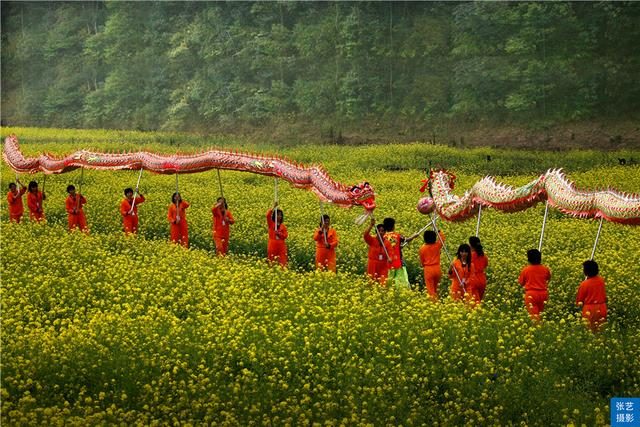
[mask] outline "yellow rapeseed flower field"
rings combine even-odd
[[[537,246],[544,207],[510,215],[483,211],[480,235],[490,260],[486,302],[476,311],[446,299],[448,280],[441,281],[441,302],[433,303],[420,292],[396,292],[375,286],[363,277],[367,255],[362,230],[353,220],[362,212],[325,206],[340,237],[337,275],[313,271],[314,244],[312,236],[320,211],[314,195],[280,184],[280,201],[289,231],[290,269],[271,268],[265,261],[266,233],[264,214],[273,202],[273,179],[243,173],[222,171],[224,191],[237,222],[231,229],[230,257],[218,258],[212,252],[210,209],[219,193],[216,172],[180,177],[180,191],[191,204],[188,214],[192,247],[189,251],[169,243],[166,210],[175,185],[174,177],[143,174],[141,189],[148,201],[139,207],[140,236],[124,236],[117,208],[124,188],[135,185],[136,173],[85,171],[83,188],[90,235],[66,232],[65,185],[79,182],[79,172],[47,177],[46,224],[8,224],[6,198],[2,203],[2,336],[1,421],[7,425],[180,424],[268,425],[504,425],[605,425],[608,419],[610,396],[640,396],[640,262],[640,229],[605,223],[596,256],[607,284],[610,321],[603,333],[594,335],[583,326],[574,303],[576,288],[582,279],[581,264],[590,255],[598,223],[550,212],[543,249],[543,262],[551,268],[550,300],[540,325],[532,325],[523,307],[522,291],[516,280],[529,248]],[[484,174],[502,174],[502,180],[519,186],[549,166],[565,166],[570,177],[586,189],[611,185],[625,191],[640,191],[640,167],[607,162],[617,155],[586,152],[530,154],[539,161],[533,166],[527,154],[490,150],[495,164],[480,164],[484,151],[412,144],[368,147],[310,146],[261,149],[308,163],[323,163],[335,179],[349,184],[367,179],[377,191],[377,217],[395,216],[399,232],[410,235],[427,223],[415,209],[420,183],[429,161],[453,169],[459,177],[457,191],[463,191]],[[24,153],[67,153],[80,148],[195,152],[205,143],[222,146],[236,142],[169,134],[3,128],[3,134],[18,133]],[[459,224],[442,223],[450,252],[475,232],[475,221]],[[418,240],[404,251],[412,283],[419,284]],[[14,174],[2,165],[2,184],[13,181]]]

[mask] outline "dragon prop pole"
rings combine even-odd
[[[134,210],[136,198],[138,194],[139,186],[141,178],[143,171],[143,170],[141,167],[138,178],[134,192],[133,199],[129,213],[132,214]]]
[[[220,171],[221,170],[217,169],[217,175],[219,187],[220,194],[223,199],[224,199],[223,187],[222,184]]]
[[[178,175],[176,172],[175,176],[176,196],[175,206],[176,204],[176,223],[180,221],[180,216],[179,205],[180,203],[178,198],[179,194],[179,186]]]
[[[80,202],[82,194],[82,187],[84,179],[84,168],[81,168],[81,175],[80,179],[78,195],[76,197],[76,211],[78,212],[80,208]]]
[[[459,275],[456,268],[453,265],[453,260],[449,253],[445,244],[436,227],[434,216],[431,217],[431,222],[438,238],[444,250],[449,262],[450,266],[453,270],[459,282],[463,288],[463,291],[466,292],[466,288]]]
[[[546,223],[548,215],[548,208],[549,204],[547,199],[547,201],[545,205],[545,209],[542,226],[540,238],[538,247],[538,251],[540,251],[541,252],[544,235],[545,231]]]
[[[322,230],[323,232],[325,246],[329,245],[328,244],[327,232],[325,228],[324,212],[322,200],[319,201],[320,206]]]
[[[382,247],[388,262],[390,263],[391,261],[391,259],[389,255],[385,243],[384,245],[384,241],[378,229],[377,224],[375,227],[377,237]]]
[[[43,208],[44,206],[45,193],[46,179],[46,173],[43,178],[43,184],[41,192],[42,192],[42,198],[41,202]]]
[[[481,218],[482,208],[482,204],[479,204],[479,206],[477,222],[475,236],[478,237],[479,235],[479,231]]]
[[[601,217],[600,219],[599,226],[598,228],[596,237],[593,248],[591,253],[590,260],[593,260],[595,255],[596,249],[599,239],[600,236],[603,223],[603,218]]]
[[[274,202],[275,206],[274,227],[274,232],[278,233],[277,232],[278,226],[278,217],[277,213],[279,208],[278,207],[279,200],[278,191],[278,181],[277,177],[275,178],[274,179]]]
[[[429,223],[423,227],[418,231],[409,237],[407,239],[403,244],[402,246],[404,246],[417,237],[422,233],[432,226],[432,225],[433,224]]]

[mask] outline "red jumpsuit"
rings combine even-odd
[[[438,296],[437,292],[439,283],[442,276],[440,264],[441,260],[440,259],[442,244],[439,238],[436,242],[429,244],[423,244],[419,250],[419,256],[422,267],[423,266],[425,286],[428,293],[433,300],[437,300]],[[438,231],[443,242],[445,237],[442,231]]]
[[[190,206],[188,202],[182,200],[177,207],[175,203],[171,203],[168,208],[168,213],[167,217],[170,224],[170,237],[172,242],[181,244],[185,247],[189,247],[188,226],[185,209]]]
[[[320,228],[315,231],[313,238],[316,242],[316,254],[315,263],[317,269],[325,269],[329,271],[336,272],[336,248],[338,244],[338,237],[335,229],[330,228],[326,234],[326,242],[329,246],[329,248],[326,247],[324,234]]]
[[[380,240],[377,235],[373,236],[368,233],[364,233],[364,239],[369,247],[368,252],[367,274],[373,279],[378,281],[382,284],[386,283],[388,274],[389,264],[385,250],[384,245]]]
[[[9,210],[9,215],[10,221],[14,222],[19,223],[21,219],[24,212],[24,209],[22,197],[27,190],[25,187],[21,187],[20,190],[12,191],[7,192],[7,198]]]
[[[275,228],[275,223],[272,219],[272,210],[268,210],[266,215],[268,227],[268,236],[267,256],[268,260],[274,262],[279,262],[282,266],[286,266],[288,261],[286,241],[285,241],[288,237],[288,232],[286,227],[283,223],[278,223],[278,229]]]
[[[30,213],[30,219],[35,222],[39,222],[45,219],[43,209],[43,194],[40,190],[35,193],[29,192],[27,195],[27,203]]]
[[[70,195],[66,198],[65,205],[66,210],[68,214],[68,227],[71,232],[74,228],[78,228],[83,231],[87,231],[87,224],[85,214],[83,210],[83,206],[88,202],[84,196],[76,194],[75,196]]]
[[[139,218],[138,217],[138,205],[144,202],[145,200],[144,196],[140,195],[131,200],[126,198],[121,201],[120,208],[120,212],[122,217],[123,223],[123,229],[125,233],[137,233],[138,231]],[[131,208],[133,203],[133,212]]]
[[[470,287],[472,287],[475,275],[474,267],[472,263],[467,266],[463,266],[460,259],[455,259],[452,265],[449,273],[449,277],[452,281],[450,292],[451,298],[456,301],[471,297],[470,291]],[[463,287],[462,283],[458,279],[458,275],[465,283]],[[454,273],[454,269],[459,274]]]
[[[545,303],[548,299],[548,283],[551,277],[551,272],[546,266],[540,264],[536,265],[528,265],[523,268],[518,279],[519,283],[525,288],[525,294],[524,298],[525,304],[530,316],[534,320],[539,320],[541,311],[543,311]]]
[[[212,233],[216,249],[216,253],[219,255],[223,255],[227,254],[228,250],[230,231],[230,225],[235,223],[232,213],[227,208],[224,212],[221,206],[214,206],[212,209],[213,222]]]
[[[475,273],[475,277],[470,286],[469,292],[470,292],[473,299],[477,302],[482,302],[486,288],[487,280],[485,271],[488,265],[488,257],[485,255],[479,256],[472,248],[471,255]]]
[[[606,321],[607,311],[606,298],[605,283],[602,277],[598,275],[584,280],[579,287],[576,298],[576,303],[582,306],[582,317],[588,320],[590,329],[595,332],[599,330],[602,324]]]

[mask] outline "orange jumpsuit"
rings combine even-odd
[[[450,274],[449,272],[449,277],[452,281],[450,291],[450,295],[452,299],[457,301],[462,299],[471,297],[470,288],[473,284],[475,273],[473,262],[468,266],[463,266],[460,259],[455,259],[452,264]],[[465,281],[464,287],[458,279],[459,275],[460,279]],[[453,271],[454,268],[458,275]]]
[[[335,229],[330,228],[327,232],[327,237],[326,241],[330,248],[326,248],[324,233],[319,229],[316,230],[313,237],[316,242],[316,254],[315,263],[317,269],[325,269],[329,271],[336,272],[336,248],[338,244],[338,237]]]
[[[180,202],[178,207],[175,203],[171,203],[168,208],[167,218],[170,223],[170,237],[172,242],[181,244],[185,247],[189,247],[188,226],[185,209],[190,206],[189,203],[184,200]]]
[[[541,311],[543,311],[545,303],[548,299],[548,283],[551,277],[551,272],[546,266],[539,264],[537,265],[528,265],[523,268],[518,279],[519,283],[524,287],[525,291],[524,302],[530,316],[533,320],[539,320]]]
[[[288,232],[286,227],[283,223],[278,223],[277,232],[275,228],[275,222],[271,219],[272,210],[268,210],[266,215],[268,227],[268,236],[267,257],[269,261],[278,261],[282,266],[286,266],[288,261],[286,241],[285,241],[288,237]]]
[[[38,222],[44,220],[43,203],[43,194],[40,190],[35,193],[29,192],[27,195],[27,203],[30,213],[30,217],[31,221]]]
[[[68,214],[68,225],[69,231],[73,230],[74,228],[78,228],[83,231],[87,231],[87,224],[85,214],[83,210],[83,206],[88,202],[84,196],[76,194],[75,196],[70,195],[66,198],[65,205],[66,210]]]
[[[423,266],[425,286],[428,293],[433,300],[437,300],[438,298],[437,289],[442,276],[440,264],[441,260],[440,259],[442,244],[440,239],[431,244],[423,244],[419,250],[419,256],[422,267]],[[445,237],[442,231],[438,231],[443,242]]]
[[[576,302],[578,305],[582,304],[582,317],[588,320],[590,329],[595,332],[599,330],[601,325],[606,321],[607,311],[605,286],[605,282],[601,276],[598,275],[584,280],[579,287],[576,298]]]
[[[136,196],[134,200],[130,201],[127,198],[123,199],[120,205],[120,212],[122,217],[123,223],[123,229],[125,233],[137,233],[138,231],[139,218],[138,217],[138,205],[144,202],[145,200],[144,196],[140,195]],[[131,209],[133,203],[133,212]]]
[[[368,254],[367,274],[373,279],[378,281],[382,284],[385,284],[388,276],[389,263],[387,257],[384,247],[377,235],[373,236],[368,233],[364,233],[364,239],[369,247]]]
[[[224,215],[222,211],[222,208],[218,206],[214,206],[212,209],[213,220],[212,233],[216,249],[216,254],[223,255],[227,254],[228,250],[230,231],[230,225],[235,223],[232,213],[227,209]]]
[[[21,219],[24,212],[24,209],[22,197],[26,192],[28,190],[24,187],[21,187],[21,189],[14,192],[10,190],[7,194],[7,198],[9,210],[9,215],[10,221],[14,222],[19,223]]]
[[[486,255],[479,256],[473,249],[471,250],[472,262],[476,276],[470,285],[469,293],[470,292],[473,299],[477,302],[482,302],[486,288],[487,280],[485,271],[488,265],[488,257]]]

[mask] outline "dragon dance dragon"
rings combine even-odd
[[[523,186],[517,188],[497,183],[493,177],[486,177],[477,182],[460,197],[452,194],[456,176],[446,170],[432,170],[428,180],[423,181],[422,193],[429,187],[431,196],[420,199],[417,208],[422,214],[428,214],[436,210],[440,217],[448,221],[463,221],[475,216],[481,207],[490,207],[505,212],[515,212],[525,210],[541,202],[547,201],[550,207],[554,207],[566,214],[583,218],[601,218],[608,221],[631,225],[640,225],[640,194],[621,193],[613,190],[590,191],[578,189],[573,182],[569,181],[560,168],[549,171]]]
[[[60,158],[50,154],[42,154],[37,157],[25,157],[20,150],[17,136],[13,134],[5,138],[3,157],[7,164],[17,173],[31,173],[58,174],[72,171],[81,168],[101,170],[138,170],[142,169],[159,174],[184,174],[201,172],[216,169],[242,171],[281,178],[298,188],[311,189],[321,200],[343,207],[362,206],[365,210],[365,215],[371,215],[376,206],[374,189],[366,182],[350,186],[334,181],[325,170],[317,166],[305,166],[283,158],[262,156],[254,154],[212,150],[190,155],[179,154],[171,155],[162,155],[144,151],[115,154],[80,150]]]
[[[365,209],[365,216],[371,215],[376,206],[374,190],[367,181],[349,187],[333,180],[324,169],[318,166],[306,166],[281,158],[245,153],[212,150],[192,155],[162,155],[144,151],[116,154],[80,150],[63,157],[43,153],[37,157],[25,157],[20,150],[17,135],[10,135],[5,140],[3,156],[8,165],[17,173],[32,173],[59,174],[82,168],[102,170],[138,170],[142,169],[161,174],[176,174],[195,173],[215,169],[242,171],[281,178],[299,188],[311,189],[321,200],[344,207],[361,206]],[[548,201],[549,205],[567,214],[584,218],[601,218],[621,224],[640,225],[640,195],[621,193],[613,190],[591,191],[577,189],[574,183],[570,182],[560,169],[549,171],[524,186],[516,188],[496,182],[493,177],[486,177],[476,183],[461,197],[452,194],[456,176],[444,170],[432,170],[421,191],[429,188],[431,197],[422,198],[418,204],[418,210],[425,215],[437,210],[440,217],[449,221],[464,221],[476,215],[481,207],[491,207],[504,212],[515,212],[527,209],[540,202]]]

